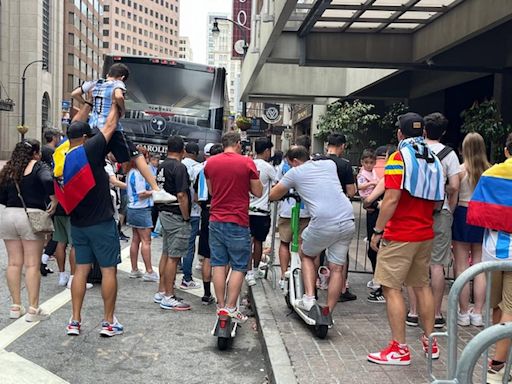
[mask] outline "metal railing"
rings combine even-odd
[[[512,323],[500,324],[489,327],[491,315],[490,301],[492,272],[499,271],[512,271],[512,261],[489,261],[479,263],[467,269],[454,282],[448,295],[447,326],[447,331],[432,333],[429,337],[430,346],[434,337],[448,337],[447,366],[448,379],[438,379],[433,375],[432,352],[430,348],[428,355],[428,372],[433,384],[462,384],[471,383],[473,374],[479,358],[482,356],[483,362],[482,382],[487,383],[487,371],[488,351],[489,347],[499,340],[512,337]],[[463,350],[459,361],[457,361],[457,354],[458,332],[457,317],[459,296],[465,285],[481,273],[486,273],[486,300],[484,316],[484,323],[485,329],[472,339]],[[509,377],[511,357],[510,350],[505,370],[505,378]]]

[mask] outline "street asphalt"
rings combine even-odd
[[[120,271],[118,276],[119,286],[116,315],[125,328],[125,334],[108,339],[100,338],[99,332],[103,306],[99,286],[92,288],[86,295],[83,312],[82,333],[77,337],[67,336],[65,330],[71,311],[71,303],[64,298],[64,305],[55,311],[49,320],[40,323],[19,335],[8,318],[9,296],[5,279],[7,259],[4,244],[0,242],[0,268],[3,272],[0,282],[0,349],[7,343],[6,339],[15,338],[4,348],[8,352],[14,352],[21,362],[20,366],[27,367],[25,359],[38,366],[39,370],[16,370],[16,364],[1,363],[0,383],[4,384],[24,382],[39,383],[57,383],[59,377],[69,383],[245,383],[263,384],[267,382],[263,352],[257,332],[255,319],[251,318],[241,327],[230,350],[220,353],[216,347],[216,340],[210,333],[215,317],[215,305],[205,306],[201,304],[202,288],[191,291],[178,291],[180,296],[192,305],[192,310],[184,312],[165,311],[151,301],[156,288],[156,283],[148,283],[138,279],[130,279],[127,272]],[[41,304],[51,298],[60,298],[67,295],[63,288],[57,286],[57,273],[42,278],[41,291]],[[156,238],[153,242],[152,262],[157,266],[162,242]],[[45,370],[54,373],[55,377],[45,375]],[[25,326],[22,318],[16,325]],[[130,244],[124,241],[122,246],[126,248]],[[56,270],[55,261],[49,265]]]

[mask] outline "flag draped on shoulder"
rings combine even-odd
[[[96,184],[84,147],[82,145],[71,149],[65,155],[62,168],[62,176],[55,180],[55,193],[58,200],[68,215],[70,214]]]
[[[512,233],[512,159],[508,159],[503,163],[497,164],[485,171],[480,178],[474,192],[468,208],[467,222],[470,224],[508,233]]]
[[[399,149],[403,162],[403,171],[402,188],[408,191],[414,197],[432,201],[442,201],[445,196],[443,169],[440,161],[429,148],[422,137],[416,137],[402,140],[399,145]],[[386,165],[386,172],[391,171]]]
[[[54,177],[59,178],[63,176],[64,161],[66,154],[69,150],[70,145],[69,140],[65,137],[58,145],[55,150],[53,155],[54,169]]]

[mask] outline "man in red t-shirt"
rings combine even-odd
[[[204,171],[207,182],[208,190],[212,196],[210,212],[209,241],[211,256],[210,260],[213,271],[213,282],[218,304],[218,315],[228,315],[238,322],[246,321],[247,317],[240,312],[236,304],[248,266],[251,254],[251,244],[249,226],[249,192],[258,197],[262,197],[263,189],[256,167],[252,159],[241,155],[241,142],[240,135],[235,132],[229,132],[222,136],[223,153],[209,159]],[[229,266],[231,273],[226,295],[226,278]]]
[[[390,156],[385,168],[384,178],[386,191],[371,241],[371,247],[378,252],[377,263],[374,280],[382,286],[387,305],[388,318],[392,334],[392,340],[388,347],[379,352],[371,353],[367,356],[368,360],[377,364],[394,365],[410,365],[410,353],[405,340],[405,328],[406,308],[401,289],[404,284],[414,288],[417,297],[425,335],[421,339],[425,353],[428,352],[428,335],[433,332],[434,320],[434,304],[432,292],[429,283],[429,267],[434,235],[433,228],[433,215],[435,201],[414,197],[404,187],[405,171],[403,153],[398,151]],[[422,140],[423,128],[423,118],[414,112],[399,117],[397,134],[402,150],[407,150],[407,145],[424,150],[430,155],[429,149]],[[433,358],[439,358],[439,349],[435,340],[432,346]],[[419,188],[432,188],[431,184],[423,183]],[[416,161],[422,166],[424,159],[417,157]],[[415,196],[423,192],[415,190]]]

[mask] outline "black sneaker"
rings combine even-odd
[[[207,305],[215,303],[215,298],[212,296],[203,296],[201,299],[203,305]]]
[[[382,292],[382,289],[378,289],[370,294],[367,299],[368,302],[373,303],[386,303],[386,300]]]
[[[125,241],[127,241],[131,238],[127,236],[121,231],[120,233],[119,231],[119,239]]]
[[[418,316],[412,316],[408,314],[406,318],[406,323],[408,326],[412,326],[415,327],[419,326],[419,320]]]
[[[42,276],[47,276],[47,274],[55,273],[54,272],[54,271],[45,264],[41,263],[40,266],[40,272]]]
[[[357,299],[357,296],[353,294],[348,289],[345,291],[346,292],[341,294],[339,299],[338,302],[342,302],[353,301]]]
[[[442,328],[446,326],[446,322],[444,318],[443,317],[437,318],[436,316],[434,327],[437,328]]]

